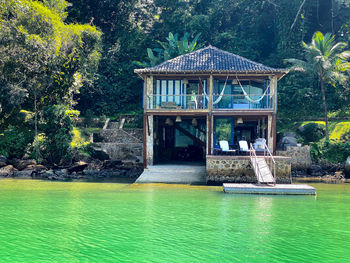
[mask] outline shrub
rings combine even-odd
[[[305,142],[306,143],[313,142],[317,142],[325,136],[325,129],[324,125],[317,123],[308,123],[300,127],[299,128],[299,133],[303,138]]]
[[[345,162],[348,156],[350,156],[350,142],[330,142],[326,141],[323,146],[322,152],[323,158],[324,160],[335,163],[341,163]]]
[[[312,160],[317,162],[321,160],[322,158],[322,148],[323,144],[319,143],[315,143],[315,142],[310,144],[310,153]]]
[[[8,158],[22,158],[28,150],[30,145],[34,139],[34,133],[30,130],[26,128],[9,125],[7,129],[0,136],[0,155],[4,155]]]
[[[55,164],[69,163],[71,160],[71,151],[70,144],[72,140],[73,134],[72,135],[73,125],[71,111],[68,111],[64,105],[52,105],[44,108],[43,116],[44,122],[42,126],[42,130],[45,134],[45,138],[43,142],[44,149],[43,153],[43,157],[48,163]]]
[[[327,141],[323,143],[311,143],[310,146],[310,152],[311,156],[314,161],[321,161],[333,163],[344,163],[348,156],[350,156],[350,142],[349,142]]]

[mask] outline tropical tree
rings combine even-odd
[[[162,48],[155,48],[152,50],[151,48],[147,48],[147,53],[149,62],[143,62],[135,61],[134,63],[139,66],[144,67],[148,67],[157,65],[165,61],[178,56],[195,51],[201,47],[197,42],[199,37],[200,37],[201,33],[199,33],[194,37],[192,41],[189,40],[190,34],[186,32],[180,40],[178,34],[174,34],[170,32],[168,37],[166,38],[167,42],[156,41]]]
[[[311,44],[308,45],[304,42],[302,42],[304,50],[304,54],[305,60],[302,60],[293,58],[284,60],[288,63],[292,64],[290,70],[304,72],[317,76],[321,92],[326,128],[326,139],[329,140],[329,135],[326,97],[325,92],[325,85],[328,84],[335,86],[337,82],[345,82],[348,76],[344,74],[350,67],[350,63],[346,61],[350,56],[350,51],[344,51],[344,49],[347,45],[347,43],[341,42],[335,43],[335,39],[333,35],[329,33],[323,34],[319,31],[314,33]]]
[[[10,123],[17,127],[22,124],[16,120],[21,110],[34,112],[34,122],[35,138],[39,138],[40,128],[40,121],[46,121],[43,117],[43,110],[46,106],[61,105],[67,110],[68,116],[73,111],[73,107],[76,103],[74,96],[79,93],[80,88],[91,85],[96,76],[96,72],[100,56],[100,46],[101,32],[91,25],[69,24],[65,22],[66,13],[64,11],[69,4],[63,0],[50,0],[40,1],[24,0],[16,1],[10,0],[0,3],[0,95],[0,134],[5,133]],[[8,139],[0,136],[0,141]],[[54,121],[52,117],[48,121]]]

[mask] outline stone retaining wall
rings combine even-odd
[[[108,154],[111,160],[126,160],[139,159],[140,162],[142,162],[142,154],[143,144],[141,143],[96,143],[101,149],[103,151]]]
[[[291,159],[291,168],[294,170],[306,170],[310,167],[312,163],[310,153],[310,147],[308,146],[299,147],[297,146],[286,146],[286,150],[284,151],[280,150],[275,153],[279,156],[283,156],[290,157]]]
[[[246,183],[257,183],[256,177],[250,163],[250,159],[249,156],[219,156],[209,155],[206,159],[206,178],[207,182],[223,182]],[[291,158],[287,157],[278,156],[274,156],[276,163],[276,183],[291,183],[290,179],[291,173]]]

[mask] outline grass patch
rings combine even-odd
[[[333,140],[337,140],[346,139],[346,136],[350,134],[350,122],[338,122],[340,123],[336,123],[335,127],[332,130],[330,134],[330,139]]]
[[[82,134],[82,133],[78,128],[74,127],[72,132],[73,134],[73,138],[71,144],[70,144],[72,148],[80,148],[84,146],[86,146],[90,143],[89,138],[88,138]]]
[[[301,123],[301,126],[303,126],[310,123],[314,123],[322,125],[326,126],[325,125],[325,121],[305,121]]]

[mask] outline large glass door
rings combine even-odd
[[[219,143],[219,141],[223,140],[228,141],[229,144],[232,145],[234,144],[234,118],[232,117],[214,117],[214,148],[220,148]]]

